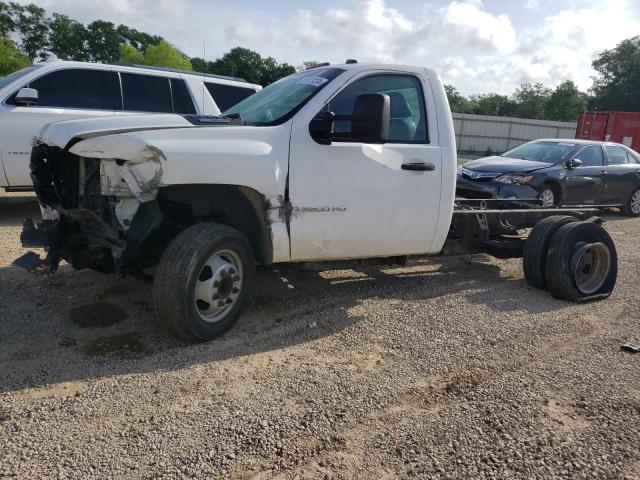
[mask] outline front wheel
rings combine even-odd
[[[541,202],[543,208],[550,208],[556,205],[556,196],[553,190],[549,187],[545,187],[543,191],[539,194],[538,198]]]
[[[247,305],[254,278],[254,262],[251,246],[243,234],[228,226],[211,223],[201,223],[190,227],[183,231],[169,244],[159,263],[154,281],[153,296],[156,315],[175,335],[190,341],[206,341],[218,337],[233,325]]]
[[[622,209],[622,213],[627,216],[634,217],[640,216],[640,188],[637,188],[631,195],[627,203]]]

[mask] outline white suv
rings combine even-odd
[[[0,186],[8,190],[32,190],[32,183],[29,173],[29,162],[33,137],[47,124],[63,120],[87,117],[127,115],[134,113],[164,113],[210,115],[217,115],[262,88],[236,78],[146,66],[129,66],[98,64],[55,60],[33,65],[0,79],[0,156],[3,168],[0,172]]]

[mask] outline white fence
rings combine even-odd
[[[492,152],[501,153],[524,142],[540,138],[575,138],[576,123],[516,118],[452,113],[456,136],[457,150],[463,152],[474,152],[485,153],[489,148]]]

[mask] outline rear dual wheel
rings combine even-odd
[[[575,218],[566,216],[555,216],[547,218],[536,224],[524,246],[523,263],[526,281],[535,288],[546,289],[556,298],[577,302],[593,299],[601,299],[609,296],[613,290],[617,277],[617,255],[614,243],[608,233],[599,224],[590,222],[578,222]]]
[[[523,254],[523,268],[526,280],[528,284],[536,288],[544,290],[547,290],[546,277],[546,264],[549,245],[556,232],[563,226],[578,221],[575,217],[564,215],[555,215],[543,219],[535,225],[525,243]]]
[[[595,223],[583,222],[577,222],[561,227],[552,238],[547,255],[546,272],[546,280],[549,291],[556,298],[577,302],[594,299],[600,299],[607,298],[613,291],[617,277],[617,254],[615,246],[610,236],[603,227]]]

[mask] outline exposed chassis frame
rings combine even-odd
[[[568,215],[583,220],[598,216],[600,210],[596,208],[543,208],[537,199],[525,200],[485,199],[481,200],[463,199],[456,199],[449,233],[441,254],[446,255],[457,255],[479,253],[488,253],[498,258],[522,258],[524,245],[526,238],[526,231],[544,218],[555,215]]]

